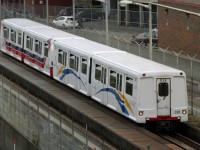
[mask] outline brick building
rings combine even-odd
[[[200,29],[200,17],[195,16],[173,10],[168,9],[160,7],[158,9],[158,17],[159,39],[159,46],[164,48],[169,47],[169,49],[179,52],[184,51],[181,53],[188,54],[193,57],[196,53],[200,58],[200,35],[199,37]],[[170,6],[187,10],[195,12],[200,13],[200,1],[198,0],[159,0],[159,3],[162,4]]]
[[[52,6],[64,6],[68,7],[72,6],[72,0],[48,0],[49,5]],[[76,5],[80,5],[88,7],[91,6],[99,6],[99,5],[101,6],[102,5],[101,2],[99,2],[95,0],[75,0]],[[41,5],[46,5],[46,0],[26,0],[26,4]],[[23,4],[24,2],[24,0],[3,0],[2,3],[18,3]]]
[[[71,6],[72,4],[72,0],[49,0],[48,3],[49,1],[49,5],[56,6]],[[26,0],[26,4],[42,5],[45,5],[46,4],[46,0]],[[23,4],[24,2],[24,0],[3,0],[6,4],[6,2],[11,3],[18,3]]]

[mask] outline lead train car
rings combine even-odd
[[[116,52],[111,54],[98,54],[93,57],[92,70],[92,83],[91,88],[92,92],[91,97],[96,100],[99,101],[115,111],[117,111],[131,119],[139,123],[145,123],[148,121],[158,121],[165,120],[165,124],[169,121],[179,121],[183,122],[188,120],[187,109],[188,104],[187,100],[186,77],[184,72],[149,60],[127,53],[123,53],[119,55]]]
[[[33,63],[29,57],[24,62],[34,68],[54,78],[56,80],[71,87],[72,88],[88,96],[91,96],[91,98],[138,123],[146,123],[148,121],[165,121],[165,123],[177,121],[183,122],[188,120],[188,102],[187,102],[186,76],[184,72],[47,26],[35,23],[32,27],[19,27],[19,30],[17,25],[15,25],[15,20],[18,22],[18,19],[11,19],[12,26],[8,23],[10,20],[8,19],[2,21],[2,26],[1,29],[3,33],[0,38],[6,42],[2,42],[2,52],[5,52],[18,59],[18,56],[10,54],[11,49],[7,48],[7,45],[10,46],[8,43],[9,41],[13,41],[12,32],[12,28],[13,25],[15,27],[15,31],[23,31],[21,33],[24,36],[20,47],[23,54],[24,55],[34,56],[35,59],[40,60],[44,59],[49,61],[45,61],[44,67],[47,69],[42,69],[41,65],[37,63]],[[33,38],[32,49],[29,49],[31,44],[28,38]],[[48,52],[45,52],[45,45],[43,45],[46,42],[48,49]],[[36,44],[40,41],[42,42],[42,46],[39,46],[40,44]],[[40,51],[41,55],[36,54]],[[19,19],[20,21],[23,22],[23,19]],[[14,36],[17,39],[17,34]],[[26,23],[28,20],[24,19]],[[5,24],[4,22],[8,22]],[[9,43],[14,44],[12,42]],[[17,45],[12,47],[16,47]],[[23,61],[21,58],[20,60]],[[8,36],[5,35],[8,34]]]

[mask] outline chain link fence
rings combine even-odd
[[[133,12],[129,11],[128,13],[129,19],[123,20],[125,12],[121,11],[120,14],[122,15],[118,18],[116,14],[120,13],[116,10],[110,10],[109,15],[109,42],[108,40],[109,46],[126,51],[133,54],[149,59],[149,48],[148,44],[144,44],[143,42],[135,44],[131,42],[133,35],[143,32],[148,32],[148,17],[148,12],[143,12],[144,20],[140,26],[141,22],[138,17],[139,12]],[[200,57],[196,54],[187,54],[177,50],[170,50],[168,47],[164,48],[158,47],[158,45],[153,45],[152,59],[157,62],[182,70],[186,73],[187,77],[187,82],[189,105],[189,114],[200,116],[200,62]],[[53,26],[52,21],[59,13],[64,7],[53,7],[49,7],[49,12],[48,25],[59,28],[60,29],[86,38],[103,44],[106,44],[105,22],[104,18],[94,19],[90,17],[90,21],[83,22],[83,28],[74,30],[70,29],[65,29],[61,27]],[[33,10],[31,11],[25,11],[28,13],[22,13],[15,10],[18,10],[24,6],[20,5],[9,4],[2,7],[2,18],[17,17],[22,17],[29,18],[33,15],[32,20],[34,20],[46,24],[46,6],[38,6],[34,5],[34,9],[33,6],[29,6],[27,5],[25,10]],[[157,15],[156,13],[153,13],[153,26],[157,26],[156,25],[157,20],[155,19]],[[84,9],[76,9],[76,12],[82,11]],[[103,11],[100,8],[99,11]]]
[[[84,128],[73,121],[69,118],[60,114],[52,108],[42,102],[42,101],[31,95],[24,89],[22,89],[17,85],[0,75],[0,114],[4,120],[5,120],[9,123],[32,143],[42,150],[75,150],[73,149],[80,150],[112,150],[117,149],[107,143],[102,139],[96,136],[87,130],[87,126]]]

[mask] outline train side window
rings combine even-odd
[[[42,42],[41,41],[35,40],[35,52],[41,55],[42,49]]]
[[[78,71],[79,65],[79,57],[76,56],[72,54],[70,54],[70,68],[75,69],[73,70]]]
[[[44,56],[48,57],[48,49],[49,51],[48,44],[47,43],[44,43]]]
[[[122,91],[122,75],[119,73],[115,71],[111,70],[110,71],[110,86],[117,89],[117,90]]]
[[[104,84],[106,84],[106,79],[107,69],[103,67],[102,68],[102,73],[101,82]]]
[[[38,54],[39,50],[39,41],[37,40],[35,40],[35,52],[37,52]]]
[[[126,94],[131,95],[129,96],[133,96],[133,79],[129,77],[126,77],[126,89],[125,90]]]
[[[29,50],[30,46],[30,37],[27,36],[26,41],[26,48],[28,48]]]
[[[95,78],[96,80],[101,81],[101,65],[96,64],[95,69]]]
[[[111,70],[110,71],[110,86],[114,88],[116,88],[117,82],[117,73],[115,71]]]
[[[58,62],[61,64],[63,64],[63,50],[59,49],[58,52]]]
[[[22,41],[21,33],[18,33],[18,44],[21,45],[21,39]]]
[[[87,73],[87,63],[88,63],[87,59],[82,58],[81,68],[81,72],[86,75]]]
[[[120,91],[122,91],[122,75],[121,74],[117,74],[117,89]]]
[[[16,43],[16,31],[12,30],[11,31],[11,41],[15,43]]]
[[[168,96],[169,92],[169,87],[168,83],[159,83],[158,87],[159,91],[159,96],[164,97]]]
[[[28,36],[27,35],[26,44],[26,48],[27,48],[32,51],[33,45],[33,38],[31,38]]]
[[[75,69],[75,56],[72,54],[70,54],[70,68]]]
[[[63,52],[63,65],[67,66],[67,52]]]
[[[4,28],[4,35],[3,33],[4,37],[4,38],[9,39],[9,29],[5,27]]]

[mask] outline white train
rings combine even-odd
[[[67,33],[51,27],[25,19],[19,19],[4,19],[1,23],[1,51],[15,58],[40,71],[60,82],[67,85],[76,90],[90,97],[94,100],[125,116],[138,123],[157,122],[167,125],[172,126],[174,122],[184,122],[188,120],[188,106],[186,82],[186,76],[184,72],[122,51],[97,43],[75,35]]]

